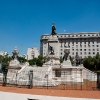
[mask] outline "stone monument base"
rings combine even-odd
[[[60,61],[59,57],[58,57],[54,55],[49,55],[47,56],[47,60],[43,65],[43,67],[48,67],[52,65],[54,67],[60,67]]]
[[[69,60],[65,61],[63,61],[62,65],[61,63],[61,68],[73,67],[72,66],[71,61]]]
[[[16,59],[12,60],[11,59],[10,65],[9,63],[8,69],[21,69],[21,66],[18,60]]]

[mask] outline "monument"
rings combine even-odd
[[[53,65],[53,68],[58,67],[56,68],[60,68],[60,64],[59,53],[59,48],[58,39],[56,31],[55,33],[56,28],[53,22],[52,27],[52,32],[48,39],[48,54],[46,60],[46,61],[43,65],[43,66],[47,66],[48,68],[48,66]]]
[[[70,57],[70,48],[66,47],[66,49],[64,51],[63,63],[61,64],[61,68],[71,67],[72,65],[70,59],[71,55]]]
[[[21,67],[20,63],[17,59],[18,57],[18,53],[19,53],[17,49],[17,47],[15,47],[15,48],[12,53],[13,53],[12,59],[9,64],[8,69],[21,69]]]
[[[8,69],[12,69],[10,70],[8,70],[7,79],[7,83],[11,84],[22,85],[28,85],[30,89],[33,86],[55,86],[60,85],[64,86],[64,84],[72,85],[74,86],[76,84],[82,84],[84,83],[84,79],[86,79],[90,80],[95,81],[96,79],[96,75],[90,71],[89,71],[81,66],[72,66],[70,59],[70,49],[66,46],[65,50],[64,51],[63,63],[60,63],[59,54],[59,44],[58,39],[56,31],[55,33],[56,28],[53,22],[52,28],[52,32],[50,36],[48,38],[48,54],[46,58],[46,62],[44,63],[42,67],[33,66],[29,66],[29,64],[27,63],[20,65],[20,62],[17,60],[19,51],[18,53],[18,51],[17,48],[14,49],[12,53],[13,53],[12,59],[8,67]],[[90,73],[92,77],[94,75],[95,75],[95,79],[93,80],[91,76],[89,79],[87,77],[88,74],[86,73]],[[5,75],[4,78],[4,85],[6,81]],[[0,76],[3,77],[3,75]]]

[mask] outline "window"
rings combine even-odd
[[[82,52],[79,53],[82,55]]]
[[[72,42],[72,46],[74,46],[74,42]]]
[[[61,71],[59,70],[55,70],[55,76],[57,77],[61,77]]]
[[[95,52],[92,53],[95,54]]]
[[[90,48],[89,51],[91,50]]]
[[[95,43],[93,42],[92,42],[93,44]]]
[[[86,51],[86,49],[83,50]]]
[[[99,51],[99,48],[97,48],[97,51]]]
[[[90,45],[87,46],[90,47]]]
[[[95,35],[98,36],[98,34]]]
[[[86,52],[83,53],[86,54]]]
[[[82,51],[82,49],[79,50]]]
[[[88,45],[90,45],[90,42],[88,42]]]
[[[87,54],[92,54],[90,52]]]
[[[92,50],[95,51],[95,49]]]
[[[61,54],[62,56],[62,51]]]
[[[75,50],[78,51],[78,49]]]
[[[67,36],[70,37],[70,35]]]

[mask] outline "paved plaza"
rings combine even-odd
[[[64,97],[51,96],[41,95],[36,95],[26,94],[14,93],[8,92],[4,92],[0,91],[0,100],[28,100],[28,98],[31,99],[36,100],[34,99],[39,100],[100,100],[100,99],[96,99],[84,98],[78,98]]]

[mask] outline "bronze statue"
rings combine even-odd
[[[55,29],[56,31],[56,27],[53,22],[52,27],[52,31],[51,35],[56,35]]]

